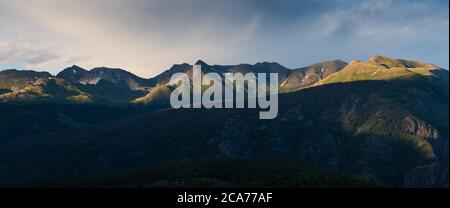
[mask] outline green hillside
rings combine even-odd
[[[57,102],[66,103],[70,102],[75,103],[92,103],[92,97],[88,94],[82,91],[72,84],[62,79],[50,77],[48,78],[40,79],[33,83],[19,90],[4,94],[0,95],[0,102],[7,103],[15,103],[20,102],[24,103],[35,102]]]
[[[160,106],[166,108],[170,107],[170,95],[173,89],[174,88],[169,85],[159,85],[150,89],[150,92],[146,95],[142,97],[136,99],[130,102],[136,106],[150,106],[155,107]]]
[[[10,70],[6,70],[0,71],[0,90],[17,90],[26,86],[34,82],[39,79],[43,78],[52,77],[50,76],[52,75],[47,72],[38,72],[29,70],[25,70],[21,71],[13,69],[8,69]]]
[[[393,59],[388,57],[378,56],[378,55],[371,58],[366,62],[356,61],[352,61],[350,64],[340,71],[335,73],[316,83],[315,85],[321,85],[333,83],[347,82],[365,80],[389,80],[403,78],[408,78],[418,76],[418,75],[426,77],[434,76],[433,71],[441,69],[439,67],[429,64],[413,61]]]

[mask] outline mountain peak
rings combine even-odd
[[[369,59],[370,60],[374,60],[382,57],[384,57],[378,54],[376,54],[372,55]]]
[[[201,66],[205,65],[209,65],[205,63],[205,62],[201,60],[197,60],[194,65],[203,65]]]
[[[168,70],[169,71],[180,71],[188,69],[188,68],[192,66],[186,63],[181,63],[183,64],[175,64],[171,66]]]
[[[77,65],[73,65],[70,67],[65,68],[67,69],[81,71],[88,71],[83,68]]]
[[[137,76],[123,69],[118,68],[98,67],[94,68],[89,71],[75,65],[70,67],[69,67],[58,73],[57,77],[67,80],[73,83],[92,84],[97,84],[101,79],[118,84],[129,87],[131,89],[137,89],[141,87],[149,86],[149,81],[143,78]]]
[[[378,55],[374,55],[367,61],[368,63],[382,66],[386,68],[422,68],[435,69],[440,68],[433,65],[417,61],[408,60],[402,59],[397,59],[385,56]]]
[[[101,66],[102,67],[96,67],[91,69],[90,71],[101,70],[122,70],[124,69],[117,68],[113,68]]]
[[[130,72],[129,72],[123,69],[117,68],[101,67],[96,67],[92,69],[91,68],[90,72],[94,72],[95,74],[95,72],[106,73],[132,73]]]
[[[346,64],[348,63],[343,60],[339,59],[335,59],[335,60],[328,61],[330,62],[339,63]]]
[[[71,66],[66,68],[61,72],[65,71],[69,71],[76,72],[74,71],[79,72],[83,72],[88,71],[83,68],[77,65],[73,65]]]
[[[279,63],[275,62],[269,62],[263,61],[265,62],[259,62],[254,65],[268,65],[281,66]]]
[[[396,62],[397,60],[393,58],[386,56],[384,56],[377,54],[373,55],[369,60],[369,61],[378,63],[379,62],[385,62],[387,61],[392,62]]]

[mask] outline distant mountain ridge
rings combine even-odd
[[[52,76],[50,73],[46,72],[40,72],[29,70],[21,70],[21,71],[14,69],[10,69],[6,70],[0,71],[0,89],[6,89],[13,90],[13,91],[24,87],[30,84],[31,84],[37,80],[43,78],[47,78]]]
[[[41,96],[36,93],[37,89],[31,90],[29,88],[35,88],[49,81],[40,81],[42,84],[32,85],[40,79],[51,79],[60,80],[60,84],[64,81],[80,92],[78,99],[59,99],[61,101],[72,101],[76,103],[97,103],[102,100],[113,104],[154,105],[168,106],[168,99],[171,87],[167,86],[172,75],[181,72],[186,73],[191,76],[193,65],[185,63],[183,64],[175,64],[171,68],[152,78],[142,78],[122,69],[115,68],[99,67],[87,70],[76,65],[66,68],[54,76],[46,72],[7,70],[0,72],[0,89],[4,89],[0,93],[5,95],[0,96],[0,102],[32,102],[34,98],[50,98],[53,96]],[[346,66],[345,62],[338,60],[319,63],[314,65],[297,69],[289,69],[277,63],[261,62],[253,65],[249,64],[227,65],[210,65],[199,59],[194,65],[201,65],[203,73],[215,72],[223,75],[225,73],[278,73],[279,77],[279,85],[282,91],[294,91],[311,85]],[[111,91],[113,84],[115,89],[112,91],[122,91],[122,95],[118,96],[108,96],[116,93]],[[133,96],[125,96],[124,93],[128,93]],[[104,89],[107,86],[111,89],[109,91]],[[40,103],[46,99],[38,99]],[[104,95],[97,93],[103,91]],[[111,82],[112,85],[104,85]],[[52,99],[52,103],[58,99]],[[141,95],[143,93],[148,95]]]
[[[151,85],[148,79],[141,78],[129,72],[122,69],[114,68],[110,68],[102,67],[94,68],[88,71],[78,66],[74,65],[65,69],[56,75],[56,77],[68,80],[68,81],[77,83],[86,84],[95,84],[102,80],[110,81],[111,82],[128,87],[135,90],[144,87],[148,87]]]
[[[0,95],[0,101],[5,102],[21,102],[25,103],[34,102],[59,102],[64,103],[68,102],[83,103],[87,103],[92,102],[92,98],[87,94],[83,92],[76,87],[71,83],[59,78],[51,77],[39,79],[32,83],[18,90],[8,93]]]
[[[279,91],[283,93],[290,92],[318,85],[340,82],[363,80],[380,80],[408,76],[418,74],[426,76],[430,74],[429,70],[440,69],[436,66],[416,61],[389,58],[384,56],[375,55],[366,62],[353,61],[349,64],[341,60],[326,61],[308,66],[295,69],[290,69],[274,62],[260,62],[255,64],[219,65],[210,65],[199,59],[194,65],[201,65],[203,73],[215,72],[220,74],[229,73],[278,73],[279,81]],[[87,70],[76,65],[66,68],[54,77],[66,81],[83,94],[82,99],[85,103],[104,103],[109,102],[113,104],[128,105],[152,105],[168,107],[168,101],[172,87],[168,85],[170,79],[173,74],[182,72],[191,76],[193,65],[184,63],[174,65],[169,69],[152,78],[142,78],[122,69],[115,68],[99,67]],[[25,71],[13,70],[0,71],[0,94],[6,94],[0,97],[0,102],[11,102],[25,100],[20,97],[35,97],[35,95],[25,95],[28,91],[16,92],[20,89],[32,84],[40,79],[47,79],[54,76],[46,72]]]

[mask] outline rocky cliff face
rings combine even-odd
[[[434,128],[429,124],[425,122],[414,117],[408,116],[406,116],[403,120],[403,130],[408,133],[420,137],[430,139],[436,139],[439,137],[439,133],[437,129]]]

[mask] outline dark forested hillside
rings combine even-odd
[[[175,188],[179,187],[186,188],[236,187],[245,188],[271,187],[280,188],[286,187],[295,188],[332,188],[341,187],[356,188],[383,187],[372,178],[330,171],[303,162],[286,158],[260,158],[256,159],[242,158],[218,158],[214,159],[195,161],[173,162],[165,164],[129,169],[116,170],[74,175],[49,180],[35,181],[12,185],[12,187],[82,187],[124,187],[147,188]]]
[[[173,73],[190,71],[192,67],[186,64],[175,66],[153,79],[139,79],[121,70],[102,68],[89,71],[74,67],[66,69],[59,77],[27,77],[19,83],[31,82],[22,86],[4,88],[0,98],[0,185],[39,184],[52,182],[63,185],[68,177],[78,177],[76,185],[158,186],[164,179],[161,174],[176,177],[175,181],[166,181],[167,186],[181,183],[187,186],[201,184],[232,186],[271,186],[275,183],[298,187],[311,186],[357,186],[361,185],[411,187],[437,187],[448,186],[449,100],[448,71],[433,65],[414,61],[400,60],[379,56],[375,56],[366,62],[353,61],[348,65],[341,61],[331,61],[295,70],[287,69],[276,63],[260,63],[253,65],[210,66],[203,62],[198,62],[211,72],[270,72],[279,71],[293,88],[279,93],[279,114],[274,120],[259,120],[259,109],[169,109],[168,98],[173,87],[165,82]],[[292,178],[282,174],[275,180],[267,180],[260,177],[239,174],[233,179],[233,170],[226,176],[216,177],[229,163],[216,158],[227,158],[238,163],[259,163],[248,166],[261,170],[275,169],[291,170],[300,176]],[[260,158],[286,158],[307,164],[291,169],[292,163],[261,162]],[[126,183],[109,183],[106,178],[120,178],[122,173]],[[152,167],[170,167],[160,173],[152,171]],[[154,83],[153,87],[143,87],[137,83]],[[308,85],[302,85],[307,76],[312,77]],[[148,178],[140,178],[142,174],[155,175]],[[91,73],[82,79],[78,76],[83,73]],[[178,165],[187,171],[173,170]],[[253,184],[243,183],[242,178],[248,179]],[[105,181],[96,179],[106,174]],[[199,172],[199,166],[206,169]],[[365,176],[361,182],[358,176]],[[90,80],[96,83],[84,83]],[[12,83],[7,80],[1,83]]]
[[[142,114],[104,123],[66,130],[29,138],[20,139],[0,146],[0,159],[6,164],[0,176],[5,181],[37,179],[121,168],[129,168],[175,161],[198,160],[220,157],[276,157],[280,156],[300,159],[327,169],[374,177],[383,184],[398,186],[441,186],[449,182],[444,174],[448,172],[448,117],[443,115],[448,115],[448,91],[442,91],[433,84],[433,80],[425,80],[421,77],[410,77],[404,80],[382,81],[363,81],[347,83],[323,85],[298,92],[280,95],[280,112],[275,120],[257,120],[257,111],[245,109],[187,110],[165,110],[154,113]]]

